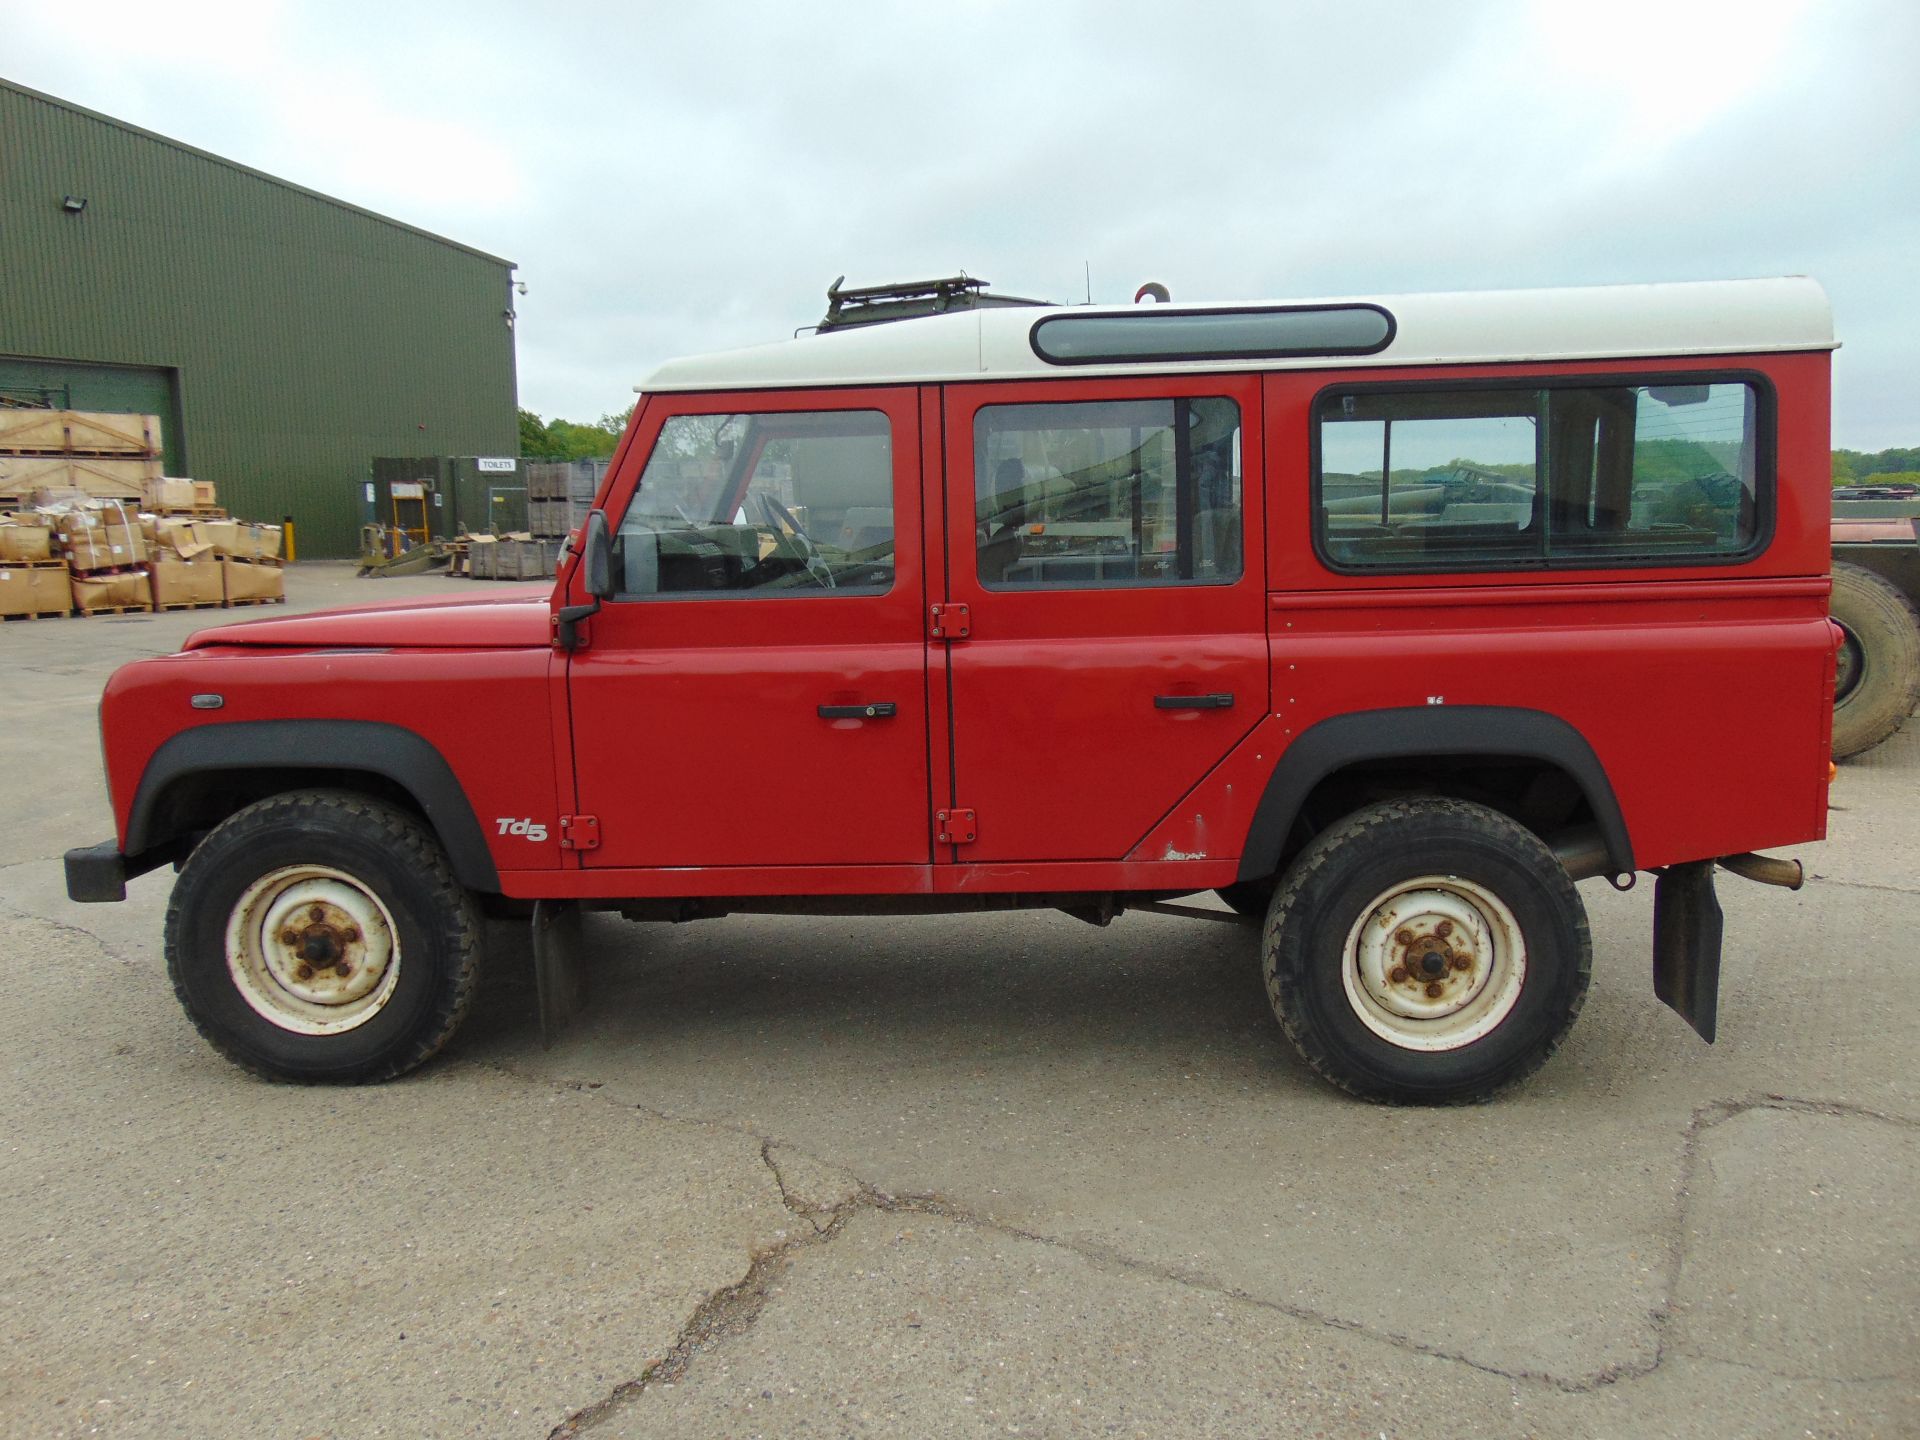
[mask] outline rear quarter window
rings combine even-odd
[[[1731,562],[1749,558],[1763,548],[1771,522],[1774,483],[1771,396],[1753,379],[1690,376],[1668,381],[1334,388],[1317,397],[1313,425],[1315,545],[1332,569],[1362,572],[1460,571]]]

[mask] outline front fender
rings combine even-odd
[[[130,810],[122,849],[130,860],[166,847],[179,837],[167,833],[162,802],[170,786],[189,776],[219,771],[312,770],[367,772],[389,779],[411,796],[440,840],[461,883],[474,891],[497,892],[500,888],[498,872],[472,808],[454,772],[437,749],[419,734],[390,723],[325,719],[234,721],[200,726],[173,735],[156,750],[141,776]]]

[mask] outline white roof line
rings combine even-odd
[[[1183,312],[1291,305],[1378,304],[1394,315],[1397,331],[1388,346],[1374,354],[1259,360],[1156,361],[1062,365],[1048,363],[1034,353],[1029,338],[1035,322],[1052,315],[1142,314],[1140,306],[1016,307],[982,309],[856,328],[668,362],[635,389],[642,392],[931,383],[966,380],[1520,362],[1753,354],[1836,349],[1828,300],[1818,283],[1804,277],[1770,279],[1176,305]]]

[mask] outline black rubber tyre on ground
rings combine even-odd
[[[481,919],[473,900],[456,879],[438,841],[417,818],[389,804],[343,791],[306,791],[274,796],[251,805],[226,820],[194,849],[176,881],[166,919],[166,961],[178,998],[203,1036],[232,1062],[263,1077],[307,1083],[381,1081],[405,1074],[435,1054],[455,1032],[470,1005],[480,953]]]
[[[1832,753],[1836,760],[1860,753],[1887,739],[1903,724],[1920,700],[1920,618],[1898,587],[1867,569],[1843,562],[1834,564],[1830,614],[1846,633],[1838,663]]]
[[[1585,908],[1564,869],[1539,837],[1495,810],[1456,800],[1421,799],[1385,802],[1360,810],[1319,835],[1290,865],[1273,899],[1263,933],[1263,962],[1270,1001],[1285,1031],[1307,1063],[1333,1084],[1363,1098],[1394,1103],[1465,1103],[1485,1100],[1535,1072],[1564,1040],[1584,1001],[1592,967]]]

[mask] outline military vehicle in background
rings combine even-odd
[[[1833,559],[1832,619],[1844,630],[1836,680],[1833,755],[1837,760],[1864,752],[1899,730],[1920,700],[1920,486],[1905,483],[1836,487],[1830,536]]]

